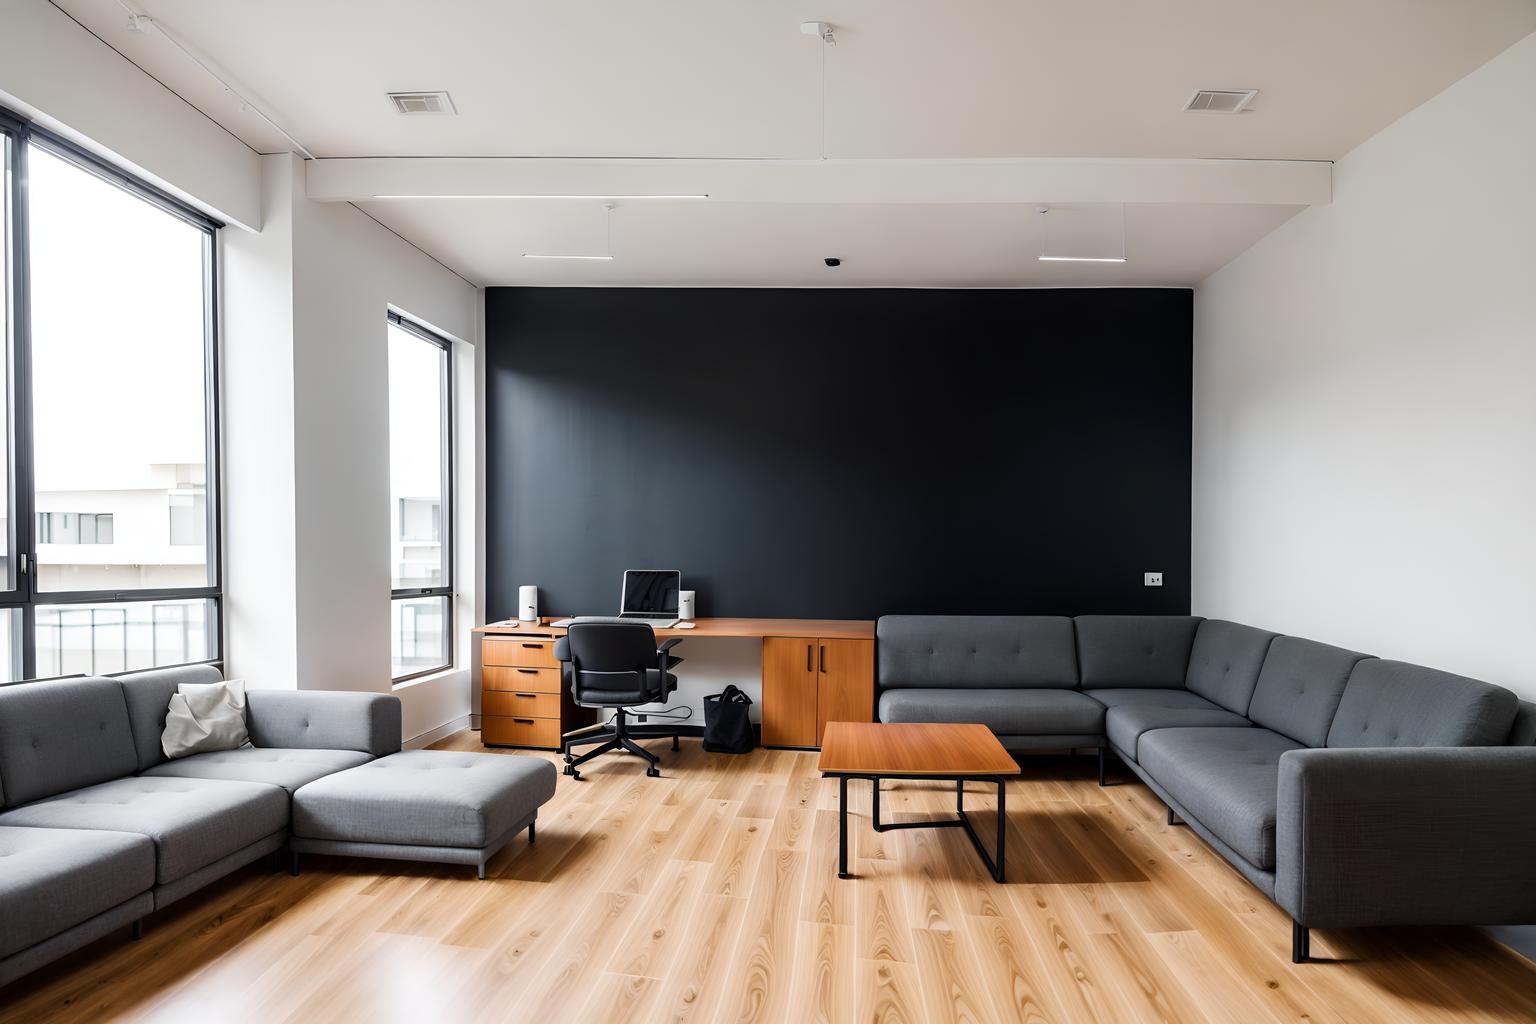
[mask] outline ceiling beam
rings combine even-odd
[[[470,198],[508,196],[668,196],[706,195],[714,202],[798,204],[987,204],[1150,203],[1318,205],[1331,201],[1331,163],[1324,161],[1065,158],[924,160],[782,160],[380,157],[320,159],[306,162],[308,197],[318,201],[371,201],[386,197]]]

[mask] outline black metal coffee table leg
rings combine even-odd
[[[847,832],[847,802],[848,776],[839,776],[839,865],[838,874],[839,878],[844,879],[851,877],[848,871]]]
[[[919,828],[958,827],[964,830],[994,880],[1000,883],[1004,881],[1006,819],[1005,779],[1000,777],[969,777],[971,781],[995,783],[998,789],[995,858],[983,845],[964,809],[964,786],[966,779],[947,776],[903,776],[908,780],[953,781],[956,787],[956,818],[909,822],[882,822],[880,814],[880,791],[882,776],[858,776],[870,779],[872,786],[872,824],[875,831],[881,833],[898,829]],[[847,878],[846,863],[846,784],[849,776],[840,776],[840,866],[839,877]]]

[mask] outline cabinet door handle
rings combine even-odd
[[[824,645],[821,645],[820,650],[820,672],[825,674],[826,670],[825,660],[826,649]]]
[[[810,672],[814,671],[813,653],[813,645],[809,644],[807,646],[807,672]]]

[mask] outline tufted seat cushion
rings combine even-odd
[[[318,780],[299,789],[293,797],[293,830],[296,837],[339,842],[477,849],[486,847],[529,818],[554,795],[557,775],[553,764],[541,758],[484,753],[414,750],[398,753]]]
[[[1076,736],[1102,733],[1105,710],[1102,704],[1079,692],[1056,689],[898,689],[882,693],[879,703],[879,720],[883,722],[923,722],[980,723],[999,736]]]
[[[0,959],[55,936],[150,890],[155,880],[155,845],[143,835],[117,832],[0,827],[0,955]]]
[[[1290,750],[1305,749],[1302,744],[1262,728],[1162,728],[1144,734],[1138,742],[1139,763],[1149,776],[1191,816],[1255,867],[1270,871],[1275,865],[1275,831],[1280,756]]]
[[[288,794],[274,785],[217,780],[138,777],[120,779],[67,793],[0,814],[0,825],[138,833],[153,839],[156,850],[156,882],[161,885],[171,883],[286,828],[288,817]]]
[[[1086,691],[1088,695],[1106,706],[1105,729],[1110,744],[1124,756],[1137,761],[1138,740],[1142,734],[1153,729],[1181,727],[1244,727],[1250,724],[1246,718],[1222,709],[1209,700],[1187,690],[1154,688],[1110,688]]]
[[[233,750],[209,752],[162,763],[144,772],[143,776],[234,780],[279,786],[291,793],[303,786],[327,775],[362,765],[372,759],[369,754],[351,750],[328,750],[245,748]]]

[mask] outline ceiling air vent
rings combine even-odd
[[[1183,110],[1190,111],[1236,114],[1244,110],[1257,94],[1258,90],[1197,90],[1188,98]]]
[[[456,110],[447,92],[443,91],[434,92],[407,92],[389,93],[388,95],[398,113],[407,115],[428,114],[455,114]]]

